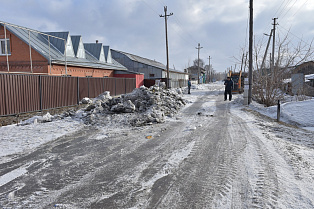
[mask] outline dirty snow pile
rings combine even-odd
[[[142,86],[141,87],[133,90],[133,92],[116,97],[111,97],[109,92],[105,92],[92,100],[86,98],[82,100],[82,103],[90,103],[87,107],[77,113],[79,116],[86,124],[107,126],[124,125],[141,126],[156,123],[161,123],[165,121],[165,117],[172,117],[187,103],[181,96],[182,92],[181,89],[167,89],[157,86],[153,86],[149,88]]]

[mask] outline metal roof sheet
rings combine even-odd
[[[104,51],[106,60],[109,64],[110,63],[112,62],[112,59],[110,51],[110,47],[108,46],[103,46]]]
[[[95,57],[96,57],[99,61],[101,52],[102,46],[102,44],[100,43],[84,43],[84,47],[86,51],[87,50],[89,52]]]
[[[69,34],[69,32],[44,32],[47,34],[57,37],[62,38],[62,39],[60,39],[52,37],[49,38],[51,44],[52,44],[59,49],[60,52],[64,53],[65,47],[65,42],[63,41],[66,40],[66,42]],[[64,39],[65,40],[61,40],[63,39]]]
[[[72,43],[75,55],[77,56],[77,54],[81,38],[81,36],[71,36]]]
[[[59,58],[63,57],[63,55],[53,44],[49,44],[48,40],[48,36],[43,35],[33,30],[32,31],[22,28],[18,27],[14,27],[6,24],[6,28],[12,33],[25,43],[28,45],[30,41],[30,46],[34,49],[48,60],[49,60],[49,54],[53,59],[55,58],[59,59]],[[3,26],[2,22],[1,25]]]
[[[165,69],[166,69],[166,66],[161,63],[154,60],[152,60],[145,58],[139,56],[124,52],[112,49],[110,50],[112,50],[125,55],[126,56],[130,59],[137,62],[145,64],[156,67],[156,68]]]

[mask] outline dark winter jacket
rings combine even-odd
[[[188,80],[188,87],[191,87],[191,82],[192,81]]]
[[[225,84],[225,90],[229,91],[233,89],[233,81],[231,80],[225,80],[224,86]]]

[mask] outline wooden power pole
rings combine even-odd
[[[249,82],[248,99],[248,103],[249,105],[252,101],[252,92],[253,74],[253,0],[250,0],[250,13],[249,30]]]
[[[198,49],[198,84],[200,84],[200,73],[199,60],[199,53],[201,48],[202,48],[204,47],[200,47],[200,43],[198,43],[198,47],[195,48]]]
[[[165,19],[165,25],[166,41],[166,48],[167,64],[167,83],[166,81],[167,88],[170,88],[169,83],[169,61],[168,46],[168,42],[167,27],[167,17],[174,15],[172,14],[174,13],[170,13],[168,16],[167,11],[167,6],[164,6],[164,9],[165,15],[160,15],[160,17],[164,17]]]
[[[208,60],[209,58],[209,68],[208,68],[209,82],[213,81],[212,80],[212,75],[210,65],[210,61],[211,57],[209,56]]]
[[[271,72],[273,76],[274,68],[274,62],[275,58],[274,60],[275,48],[275,34],[276,24],[277,26],[276,21],[278,18],[273,18],[274,23],[273,24],[273,30],[272,28],[273,36],[273,40],[272,53],[271,68]]]

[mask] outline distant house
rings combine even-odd
[[[286,88],[288,93],[296,94],[300,91],[306,95],[310,96],[314,96],[314,61],[308,61],[294,67],[290,67],[290,72],[289,76],[291,76],[291,80],[290,78],[285,80],[287,84],[286,83]],[[301,87],[298,87],[302,90],[297,89],[293,91],[296,82],[295,82],[294,78],[299,76],[301,81],[299,81]]]
[[[293,74],[300,73],[304,73],[302,74],[307,75],[314,74],[314,61],[308,61],[310,62],[305,62],[301,64],[296,66],[292,71]]]
[[[145,83],[149,86],[154,84],[156,80],[161,80],[165,81],[167,77],[167,71],[165,65],[157,61],[146,58],[140,57],[140,56],[112,49],[111,48],[111,53],[114,60],[115,60],[128,69],[128,71],[144,74]],[[186,85],[188,78],[187,73],[179,71],[173,69],[169,69],[169,78],[171,83],[170,86],[173,87],[181,87]]]
[[[49,32],[45,33],[7,23],[0,22],[0,72],[15,73],[30,73],[35,74],[58,75],[85,77],[114,77],[114,71],[126,71],[127,69],[117,62],[107,62],[102,44],[83,44],[81,36],[71,36],[69,32]]]
[[[205,83],[205,78],[206,80],[205,73],[206,73],[205,69],[200,67],[198,73],[198,66],[191,66],[184,70],[185,72],[189,74],[189,76],[193,82],[194,81],[197,82],[198,80],[198,76],[200,77],[199,80],[200,78],[200,83]]]
[[[130,71],[134,72],[143,73],[144,75],[144,79],[158,79],[162,78],[162,71],[166,69],[166,66],[159,62],[145,58],[125,52],[120,51],[111,49],[111,53],[113,58],[114,59],[118,62],[124,66]]]

